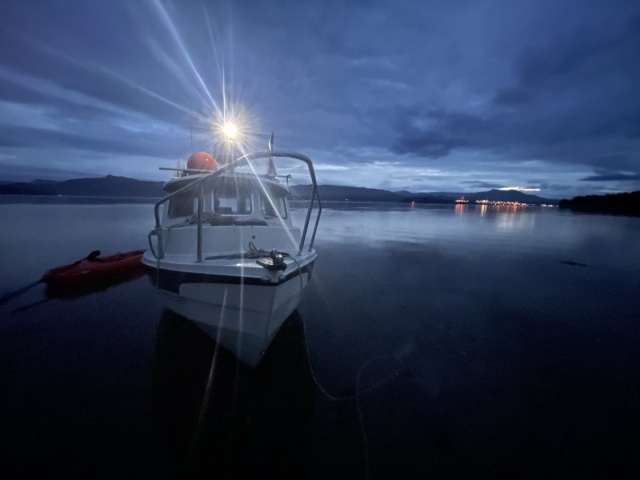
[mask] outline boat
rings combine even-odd
[[[86,287],[96,283],[113,281],[122,278],[128,278],[143,269],[141,261],[144,250],[138,250],[127,252],[121,252],[107,256],[101,256],[101,252],[97,250],[92,252],[86,257],[73,263],[49,270],[42,276],[42,281],[50,287],[73,287],[82,286]]]
[[[310,279],[317,255],[313,245],[322,209],[312,160],[299,153],[273,151],[273,136],[268,150],[230,158],[219,165],[214,156],[206,152],[195,152],[185,166],[181,161],[174,170],[174,175],[162,187],[168,194],[155,205],[155,227],[148,235],[149,247],[142,258],[151,282],[159,291],[166,308],[193,322],[250,368],[257,367],[285,319],[294,312]],[[288,176],[276,174],[275,162],[284,159],[304,164],[313,186],[302,226],[294,226],[289,201]],[[259,174],[257,170],[262,162],[269,163],[265,174]],[[315,217],[312,229],[310,225],[314,211]]]
[[[463,197],[456,199],[455,202],[457,204],[468,204],[469,202],[469,200],[464,198],[464,195]]]

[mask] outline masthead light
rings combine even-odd
[[[225,123],[223,127],[223,131],[225,135],[228,139],[232,139],[236,138],[239,132],[237,127],[232,123]]]

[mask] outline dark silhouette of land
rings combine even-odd
[[[163,182],[138,180],[125,177],[109,175],[101,178],[82,178],[63,181],[37,180],[29,182],[0,183],[0,195],[30,195],[114,197],[160,198],[167,194],[162,189]],[[544,198],[514,190],[492,190],[472,193],[456,192],[417,193],[406,191],[391,192],[387,190],[348,186],[319,185],[319,192],[322,199],[328,201],[385,202],[443,204],[453,204],[457,198],[463,197],[473,203],[478,200],[521,202],[535,205],[544,204],[558,204],[557,200]],[[302,200],[310,198],[311,185],[296,185],[289,188],[294,199]]]
[[[37,180],[30,182],[9,183],[0,185],[0,194],[13,195],[47,195],[113,197],[144,197],[161,198],[167,193],[162,190],[163,182],[138,180],[125,177],[109,175],[101,178],[82,178],[63,181],[53,181]]]
[[[435,204],[452,204],[457,199],[463,197],[471,203],[475,203],[476,200],[502,201],[519,202],[537,205],[544,204],[557,204],[558,201],[524,193],[517,190],[493,190],[471,193],[455,192],[417,193],[406,191],[392,192],[384,190],[349,186],[319,185],[319,193],[322,200],[331,201],[349,201],[414,203]],[[300,185],[291,187],[292,196],[297,199],[310,199],[311,185]]]
[[[636,216],[640,216],[640,190],[635,192],[614,194],[579,196],[569,200],[564,199],[560,201],[559,207],[576,211],[592,213],[601,213],[625,215]]]

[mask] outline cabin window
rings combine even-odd
[[[284,197],[276,196],[271,194],[269,199],[264,192],[261,192],[261,211],[263,215],[269,217],[269,216],[274,217],[278,216],[282,218],[286,218],[287,214],[286,203]]]
[[[195,200],[191,192],[186,192],[173,197],[169,202],[168,213],[168,217],[171,218],[187,217],[194,214],[195,207]]]
[[[219,185],[214,191],[214,212],[223,215],[247,215],[252,212],[251,191],[250,186],[239,183],[238,184]]]

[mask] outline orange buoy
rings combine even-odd
[[[215,171],[217,168],[217,164],[215,158],[210,154],[206,152],[197,152],[192,154],[189,158],[187,162],[187,169],[192,170],[204,170]]]

